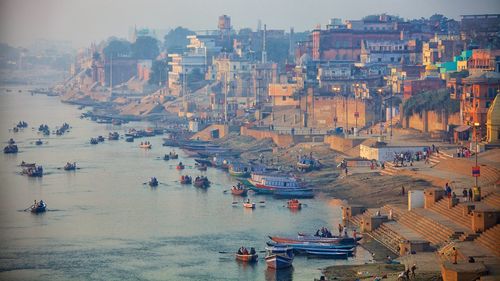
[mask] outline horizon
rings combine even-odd
[[[17,47],[28,47],[39,39],[53,41],[70,41],[72,48],[76,49],[100,42],[112,36],[128,39],[129,28],[134,26],[158,30],[168,30],[180,26],[193,30],[215,30],[218,16],[225,14],[231,17],[231,26],[236,30],[243,28],[256,29],[259,20],[270,29],[280,29],[289,30],[292,26],[296,32],[309,31],[319,24],[324,27],[331,18],[340,18],[344,21],[351,19],[360,19],[365,16],[384,13],[401,17],[406,20],[411,19],[427,18],[435,14],[440,14],[459,21],[460,15],[475,14],[500,14],[500,4],[494,0],[481,0],[473,2],[466,0],[436,2],[431,0],[412,1],[403,6],[398,4],[399,0],[383,0],[375,2],[368,0],[361,0],[354,3],[346,3],[340,0],[317,0],[312,3],[295,0],[290,1],[280,0],[269,1],[259,0],[250,3],[246,1],[214,0],[210,7],[203,7],[206,1],[194,0],[187,3],[177,0],[164,2],[152,0],[138,2],[130,0],[124,1],[107,0],[74,1],[50,0],[43,1],[25,0],[5,0],[0,3],[0,42]],[[126,7],[126,11],[120,11],[120,16],[110,21],[108,17],[116,14],[116,10]],[[275,11],[284,10],[278,17]],[[260,8],[266,5],[266,9]]]

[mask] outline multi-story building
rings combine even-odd
[[[362,63],[369,63],[392,64],[402,64],[410,62],[410,51],[408,47],[408,42],[401,40],[362,40],[360,59]]]
[[[461,117],[464,124],[472,125],[476,123],[479,123],[481,130],[481,134],[485,135],[487,112],[493,101],[500,91],[500,73],[496,72],[477,72],[461,80],[461,94],[460,99],[461,103],[460,107]]]
[[[187,53],[183,55],[177,54],[168,54],[171,60],[169,63],[171,70],[168,74],[168,80],[170,92],[175,95],[181,95],[183,90],[187,90],[183,87],[185,80],[190,75],[198,75],[204,77],[205,73],[206,65],[206,58],[204,54],[199,54]]]

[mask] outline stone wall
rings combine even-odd
[[[460,125],[460,114],[456,113],[449,115],[444,112],[429,111],[425,111],[420,114],[414,114],[410,116],[405,117],[403,124],[405,128],[410,128],[418,130],[425,133],[429,132],[438,131],[447,131],[449,125]]]
[[[240,130],[240,134],[244,136],[249,136],[254,138],[257,139],[271,138],[276,145],[282,147],[286,147],[292,145],[294,142],[293,136],[289,135],[278,134],[278,133],[272,131],[262,130],[253,129],[242,126]]]

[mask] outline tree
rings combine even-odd
[[[154,85],[160,85],[160,81],[163,86],[165,84],[168,71],[168,62],[165,60],[154,60],[152,64],[152,70],[148,83]]]
[[[117,39],[113,39],[108,42],[107,46],[103,49],[103,52],[106,58],[117,57],[126,57],[130,56],[131,50],[131,45],[129,41]]]
[[[170,31],[164,38],[165,42],[165,47],[169,53],[181,53],[186,49],[186,45],[190,42],[189,41],[186,37],[190,35],[195,35],[195,32],[192,31],[188,29],[182,27],[178,27]]]
[[[433,90],[429,91],[419,94],[413,96],[406,101],[403,105],[403,112],[405,116],[410,116],[414,114],[419,114],[425,111],[434,111],[443,110],[449,114],[459,112],[460,108],[460,101],[450,98],[450,94],[448,89],[444,88],[445,89]]]
[[[138,37],[136,41],[131,45],[132,56],[137,59],[149,59],[154,60],[159,54],[158,40],[152,37],[148,36],[140,36],[142,37]]]

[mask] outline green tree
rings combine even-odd
[[[189,41],[186,37],[190,35],[195,35],[195,32],[185,28],[181,27],[178,27],[174,29],[169,31],[169,32],[164,38],[165,43],[164,44],[165,50],[166,48],[169,53],[181,53],[185,50],[187,45]]]
[[[103,52],[106,58],[117,57],[126,57],[130,56],[131,52],[131,45],[129,41],[117,39],[111,39],[107,44],[105,48],[104,46]]]
[[[437,111],[443,110],[449,114],[458,112],[460,109],[460,102],[457,100],[452,100],[450,97],[449,90],[445,88],[444,89],[434,90],[429,91],[419,94],[413,96],[403,103],[403,112],[405,116],[410,116],[414,114],[419,114],[425,111]]]
[[[160,85],[161,81],[161,85],[165,85],[166,81],[167,74],[169,70],[168,67],[168,62],[165,60],[154,60],[152,64],[152,70],[148,83],[154,85]]]
[[[140,36],[142,37],[138,37],[136,41],[131,45],[132,56],[137,59],[149,59],[153,60],[154,59],[159,55],[159,51],[158,40],[152,37],[148,36]]]

